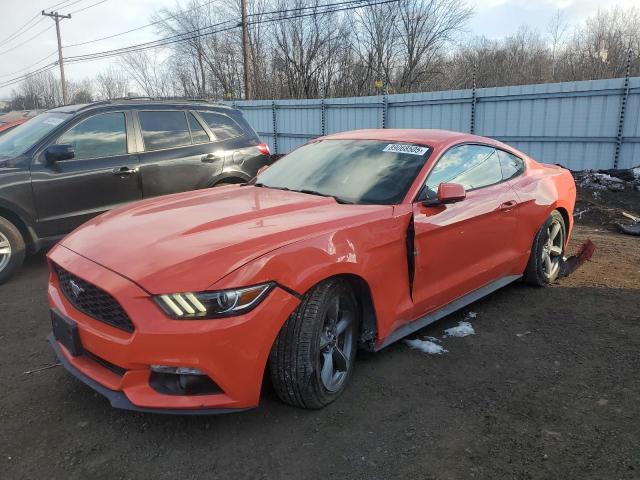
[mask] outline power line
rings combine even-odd
[[[111,57],[168,45],[184,41],[196,39],[201,37],[224,32],[242,26],[237,20],[229,20],[172,36],[157,40],[115,49],[68,57],[64,59],[70,63],[74,63]],[[265,15],[278,14],[313,9],[312,12],[287,15],[264,19],[249,21],[249,25],[259,24],[325,14],[388,3],[394,3],[400,0],[381,0],[373,2],[365,0],[353,0],[323,5],[284,10],[277,10],[260,14]],[[191,34],[221,26],[230,23],[235,24],[220,29],[192,35]],[[328,9],[325,7],[342,7]]]
[[[34,71],[16,78],[4,81],[5,82],[0,83],[0,88],[2,88],[22,82],[32,77],[45,72],[51,70],[57,66],[57,62],[53,62],[38,69]]]
[[[173,44],[239,28],[240,24],[236,18],[172,36],[145,43],[131,45],[127,47],[88,54],[68,57],[63,60],[68,63],[77,63],[108,58],[134,52]],[[247,17],[252,17],[277,14],[281,15],[272,18],[249,21],[249,25],[274,22],[331,13],[384,4],[394,3],[400,0],[381,0],[377,1],[363,0],[352,0],[327,4],[250,14]],[[0,88],[20,82],[32,76],[53,69],[58,63],[54,62],[40,68],[34,72],[2,82]],[[290,15],[282,15],[291,12],[300,12],[311,9],[315,11]],[[216,27],[222,27],[215,30],[188,36],[193,33],[211,29]]]
[[[0,56],[11,52],[24,45],[54,27],[51,24],[44,29],[20,43],[8,49],[1,52],[0,51]]]
[[[39,13],[32,17],[14,32],[0,41],[0,44],[5,44],[17,38],[33,28],[44,20]],[[48,7],[46,7],[45,10],[53,9],[57,6],[70,2],[72,0],[66,0]],[[77,3],[85,0],[77,0],[73,3]],[[31,23],[37,19],[38,19],[35,23]],[[74,5],[72,4],[66,6]]]
[[[70,15],[73,14],[79,13],[86,10],[96,6],[104,3],[109,0],[101,0],[91,5],[90,5],[71,12],[69,13]]]
[[[0,75],[0,78],[2,78],[14,75],[21,72],[28,70],[32,68],[53,56],[57,54],[57,49],[46,56],[39,60],[28,66],[10,73]]]
[[[63,48],[67,48],[89,44],[94,43],[113,38],[137,31],[152,26],[156,25],[171,18],[175,18],[180,15],[190,10],[183,10],[175,14],[165,17],[144,25],[125,31],[111,35],[83,42],[68,45],[64,45]],[[211,4],[213,0],[210,0],[202,4],[196,6],[189,11],[193,11],[203,7]]]

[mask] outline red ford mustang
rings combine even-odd
[[[540,286],[556,280],[573,222],[575,184],[568,170],[539,163],[507,145],[488,138],[439,130],[361,130],[324,137],[306,144],[278,161],[247,185],[185,193],[147,200],[102,215],[73,232],[49,253],[51,272],[48,292],[53,326],[51,342],[65,368],[122,408],[170,413],[226,412],[257,406],[266,369],[281,400],[303,408],[319,408],[331,402],[344,390],[352,373],[357,347],[376,351],[519,278]]]

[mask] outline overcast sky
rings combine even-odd
[[[501,38],[515,32],[520,25],[525,24],[544,33],[548,22],[558,8],[564,11],[566,20],[572,25],[580,23],[604,5],[632,6],[638,4],[638,0],[618,0],[611,3],[593,0],[468,0],[476,12],[468,26],[469,35],[482,35],[492,38]],[[38,18],[39,23],[23,35],[7,42],[6,38],[45,8],[61,2],[61,0],[0,0],[0,83],[27,72],[22,70],[56,51],[56,37],[53,19]],[[110,35],[135,28],[148,23],[154,11],[180,3],[176,0],[106,0],[105,2],[73,15],[72,20],[64,20],[61,24],[63,45],[68,45]],[[65,55],[76,55],[111,49],[148,41],[158,38],[152,26],[129,34],[92,44],[64,49]],[[98,73],[117,60],[109,59],[66,66],[65,72],[69,80],[79,80]],[[67,13],[96,3],[101,0],[74,0],[76,4],[62,9],[60,13]],[[0,98],[8,98],[14,85],[0,89]],[[54,56],[37,65],[42,66],[54,60]],[[34,39],[19,45],[35,35]],[[44,33],[36,35],[48,27]],[[326,0],[326,4],[334,1]]]

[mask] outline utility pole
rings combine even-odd
[[[241,8],[242,41],[243,62],[244,70],[244,78],[245,100],[252,99],[251,74],[251,58],[250,51],[251,49],[249,39],[249,33],[247,21],[247,11],[246,0],[240,0]]]
[[[68,98],[67,88],[64,71],[62,49],[60,29],[59,22],[60,24],[61,19],[71,19],[71,14],[66,15],[62,15],[57,12],[52,12],[46,13],[43,9],[42,14],[43,16],[47,16],[54,19],[56,26],[58,48],[59,64],[60,70],[62,91],[63,97],[63,102],[66,106],[69,103]]]

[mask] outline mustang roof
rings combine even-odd
[[[463,140],[473,141],[474,139],[486,143],[495,143],[495,141],[487,138],[465,133],[444,130],[432,129],[363,129],[338,133],[326,136],[321,138],[328,139],[351,139],[374,140],[417,143],[434,147],[442,143],[447,143],[452,141]]]

